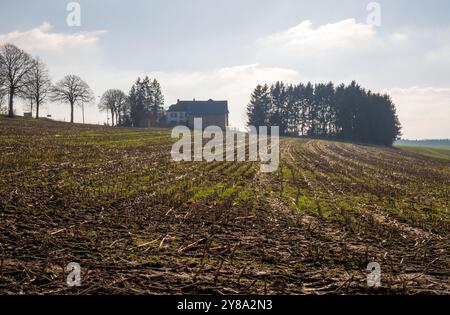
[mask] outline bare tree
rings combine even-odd
[[[13,104],[14,96],[23,91],[23,90],[27,83],[27,78],[33,67],[33,60],[28,53],[11,44],[5,44],[0,47],[0,77],[2,77],[4,81],[3,85],[9,96],[9,104],[8,115],[13,118],[14,112]]]
[[[52,95],[51,99],[56,102],[69,103],[71,108],[71,118],[70,122],[73,123],[74,106],[83,103],[91,103],[94,99],[94,95],[89,85],[78,76],[76,75],[67,75],[54,86],[52,90]]]
[[[102,111],[110,111],[112,119],[112,126],[114,126],[114,123],[121,125],[122,121],[122,115],[125,105],[127,101],[127,97],[123,91],[116,89],[110,89],[105,91],[102,96],[99,103],[98,108]]]
[[[33,62],[33,67],[28,76],[27,83],[24,89],[23,97],[31,101],[31,113],[32,109],[33,103],[36,104],[36,119],[39,118],[39,110],[41,105],[45,103],[48,99],[52,91],[52,86],[48,70],[45,64],[37,57]]]
[[[5,95],[3,91],[1,85],[0,87],[0,114],[1,114],[5,113],[3,105],[4,105],[5,97]]]

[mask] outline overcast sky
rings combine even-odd
[[[363,86],[376,92],[385,92],[391,95],[396,104],[405,139],[450,138],[450,0],[413,1],[399,0],[378,1],[381,9],[381,23],[378,27],[367,23],[369,1],[355,0],[328,1],[270,0],[178,0],[143,1],[92,0],[78,1],[81,8],[81,26],[71,26],[66,23],[68,1],[56,0],[0,1],[0,43],[10,42],[46,61],[55,82],[70,73],[81,75],[99,97],[107,88],[120,88],[127,93],[137,77],[147,75],[161,81],[166,107],[180,99],[223,99],[229,101],[231,125],[242,127],[246,124],[245,108],[255,84],[282,80],[289,83],[333,81],[337,84],[355,80]],[[69,119],[69,106],[47,105],[42,112],[58,119]],[[106,119],[106,113],[99,113],[94,103],[86,111],[86,122],[103,123]],[[81,110],[76,110],[75,120],[81,121]]]

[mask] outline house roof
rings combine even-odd
[[[228,101],[215,101],[210,99],[206,101],[199,101],[195,100],[189,101],[179,101],[175,104],[169,107],[168,112],[185,112],[191,114],[224,114],[228,113]]]

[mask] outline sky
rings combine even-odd
[[[231,125],[243,128],[246,122],[245,109],[255,85],[281,80],[287,83],[320,82],[349,83],[354,80],[364,87],[375,92],[389,93],[396,104],[404,138],[413,139],[450,138],[450,0],[397,0],[377,1],[375,7],[371,1],[357,0],[333,0],[269,0],[79,0],[80,26],[67,22],[67,16],[76,11],[67,10],[68,0],[13,1],[0,0],[0,43],[13,43],[34,56],[38,56],[48,65],[52,79],[56,82],[68,74],[77,74],[90,85],[96,96],[96,101],[85,107],[85,122],[103,124],[108,117],[97,110],[98,99],[107,88],[118,88],[127,93],[138,77],[147,75],[161,82],[166,108],[180,99],[205,99],[228,100]],[[47,104],[41,112],[60,120],[69,120],[70,108],[64,104]],[[75,121],[81,122],[81,110],[76,108]],[[21,114],[26,105],[18,104],[17,113]]]

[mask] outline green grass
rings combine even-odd
[[[449,270],[445,251],[450,219],[448,203],[450,164],[450,150],[438,148],[402,147],[396,149],[337,142],[281,138],[280,168],[274,173],[261,173],[258,163],[236,162],[174,162],[170,155],[171,144],[170,129],[144,129],[116,128],[20,118],[11,120],[0,116],[0,239],[3,257],[15,259],[0,268],[9,292],[34,293],[65,292],[65,275],[58,279],[49,273],[50,267],[64,265],[77,254],[90,269],[88,283],[108,283],[107,289],[98,289],[100,294],[148,292],[182,293],[199,292],[214,292],[211,288],[231,288],[226,292],[275,294],[307,293],[317,289],[322,293],[350,292],[361,293],[373,292],[359,289],[364,283],[365,260],[374,259],[389,262],[401,262],[401,266],[385,268],[387,288],[392,289],[406,282],[410,291],[428,292],[428,283],[397,279],[396,275],[405,270],[426,270],[431,275],[442,275],[443,270]],[[19,262],[25,258],[29,261],[30,273],[37,280],[31,282],[23,273]],[[110,274],[102,266],[105,261],[115,265]],[[436,276],[437,288],[446,285],[444,277]],[[424,152],[439,158],[423,158]],[[118,275],[127,281],[111,281]],[[98,293],[96,284],[89,293]],[[139,277],[144,272],[151,277]]]
[[[450,148],[438,147],[413,146],[409,146],[398,145],[394,146],[400,149],[404,151],[422,155],[424,156],[443,159],[450,160]]]

